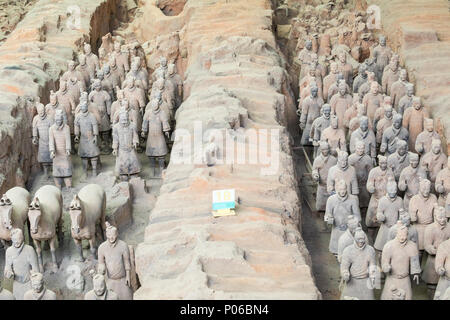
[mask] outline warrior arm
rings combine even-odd
[[[98,124],[95,118],[92,115],[92,123],[93,135],[97,136],[99,135]]]
[[[112,148],[116,150],[118,149],[119,140],[117,130],[117,129],[114,125],[112,132],[113,140],[112,144]]]
[[[130,254],[129,250],[128,245],[125,244],[124,249],[122,255],[125,269],[128,273],[131,269],[131,263]]]
[[[67,124],[64,129],[65,138],[66,142],[66,151],[69,151],[70,153],[71,147],[71,141],[70,130]]]
[[[368,177],[366,187],[367,191],[372,194],[373,193],[375,192],[375,180],[373,176],[373,170],[371,170]]]
[[[444,268],[446,257],[449,255],[447,251],[446,253],[446,247],[441,245],[438,249],[436,253],[435,262],[435,269],[438,274],[440,269]]]
[[[79,136],[80,134],[79,118],[80,117],[76,117],[75,121],[74,122],[74,134],[75,136]]]
[[[408,210],[410,214],[411,218],[411,222],[416,222],[417,220],[417,215],[418,209],[414,208],[415,206],[415,199],[411,199],[411,201],[409,203],[409,210]]]
[[[327,181],[327,192],[331,194],[335,189],[335,182],[332,176],[333,176],[333,172],[331,170],[328,172]],[[328,204],[328,201],[327,202]]]
[[[391,270],[391,253],[390,246],[385,245],[382,251],[381,260],[382,269],[384,273],[389,273]]]
[[[384,131],[382,137],[382,141],[380,147],[380,153],[385,153],[387,151],[388,143],[388,138],[386,134],[386,131]]]
[[[434,246],[433,241],[433,224],[429,224],[425,229],[424,234],[424,248],[430,256],[431,255],[436,255],[437,248]]]
[[[415,275],[417,275],[421,273],[421,269],[420,264],[418,248],[414,247],[415,254],[410,257],[410,274]]]
[[[333,224],[333,211],[332,204],[329,198],[326,204],[326,208],[324,216],[324,221],[328,222],[329,224]]]
[[[54,140],[52,127],[50,127],[49,130],[49,150],[50,152],[54,152],[55,150]]]
[[[357,178],[356,174],[354,174],[351,181],[351,190],[353,195],[357,195],[359,194],[359,190]],[[359,212],[359,208],[358,206],[358,210]]]
[[[348,252],[349,251],[344,249],[344,251],[341,258],[341,262],[340,269],[341,277],[346,281],[348,281],[350,278],[350,273],[351,261]]]
[[[309,107],[309,102],[308,104],[306,100],[303,100],[301,104],[301,111],[300,120],[300,124],[304,125],[306,124]]]
[[[37,127],[37,117],[39,116],[35,116],[33,120],[32,127],[32,137],[36,137],[37,138],[39,137],[39,133]]]
[[[354,216],[359,220],[357,221],[361,221],[361,215],[359,205],[359,201],[357,196],[355,196],[355,200],[353,204],[352,202],[352,212]]]
[[[407,188],[407,179],[405,177],[404,170],[406,169],[403,169],[400,175],[398,185],[398,189],[401,191],[405,191]]]

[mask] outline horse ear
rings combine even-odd
[[[34,202],[35,207],[38,208],[40,207],[40,202],[38,197],[35,197]]]

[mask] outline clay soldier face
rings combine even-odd
[[[100,296],[104,294],[106,289],[106,284],[103,276],[101,275],[96,275],[93,280],[93,287],[94,291],[97,296]]]
[[[141,63],[141,58],[139,56],[135,56],[132,61],[133,63],[137,64],[139,70],[139,67]],[[137,52],[137,48],[136,46],[133,50],[136,52]]]
[[[43,277],[41,273],[33,273],[30,278],[31,278],[31,283],[32,289],[37,293],[41,293],[44,288]]]
[[[364,232],[361,230],[360,230],[355,233],[355,241],[357,245],[359,248],[363,248],[365,246],[366,242],[366,238]]]
[[[309,66],[309,75],[312,77],[316,76],[315,75],[315,65],[312,61]]]
[[[124,95],[123,90],[119,89],[118,91],[117,89],[117,96],[118,100],[120,100],[124,99]]]
[[[78,58],[79,58],[80,65],[85,65],[86,63],[86,56],[84,54],[80,54]]]
[[[342,151],[338,153],[338,158],[337,162],[340,168],[343,169],[347,167],[348,163],[348,156],[347,152],[343,151]]]
[[[336,188],[336,190],[339,196],[343,198],[344,197],[347,195],[347,187],[345,181],[342,181],[341,179],[341,183],[338,184]]]
[[[103,72],[106,76],[107,75],[110,73],[110,68],[108,64],[105,64],[103,68]]]
[[[62,112],[58,112],[61,110],[57,110],[56,114],[55,115],[55,122],[57,126],[61,126],[63,123],[63,116]]]
[[[114,45],[114,50],[116,53],[120,53],[121,49],[121,46],[119,42],[115,42]]]
[[[307,40],[305,43],[305,46],[308,51],[312,49],[312,42],[311,40]]]
[[[175,72],[175,64],[169,64],[168,67],[168,74],[173,75]]]
[[[131,64],[131,70],[135,73],[138,71],[139,67],[139,65],[134,62]]]
[[[380,167],[383,171],[387,169],[387,158],[385,157],[379,157],[379,165]]]
[[[81,112],[84,113],[88,112],[88,104],[85,102],[83,102],[80,107]]]
[[[104,79],[104,74],[102,70],[101,69],[96,71],[97,79],[102,80]]]
[[[134,87],[135,83],[135,79],[132,77],[131,76],[128,80],[128,88],[131,89]]]
[[[415,153],[410,153],[409,160],[411,167],[416,168],[417,168],[417,167],[419,163],[419,158],[417,154]]]
[[[396,114],[396,116],[394,116],[393,123],[393,125],[395,129],[399,129],[402,125],[402,116],[400,114]]]
[[[430,193],[430,189],[431,185],[430,181],[426,179],[424,179],[420,181],[419,186],[419,190],[423,197],[427,198],[428,197]]]
[[[161,57],[160,60],[160,64],[162,67],[166,67],[167,65],[167,59],[165,57]]]
[[[370,91],[371,93],[376,95],[378,92],[378,87],[379,89],[378,83],[374,82],[372,82],[370,86]]]
[[[118,235],[117,229],[114,227],[109,227],[111,228],[107,228],[107,230],[106,235],[109,242],[113,244],[114,243],[116,242]]]
[[[66,81],[60,81],[60,89],[62,92],[66,91],[67,87],[67,85]]]
[[[11,240],[14,247],[19,248],[23,243],[24,239],[23,235],[22,230],[18,229],[13,229],[11,232]]]
[[[339,57],[338,57],[340,62],[342,63],[346,63],[346,54],[343,52],[342,51],[339,55]]]
[[[365,152],[365,147],[364,142],[360,141],[359,140],[356,144],[356,148],[355,151],[358,156],[363,156]]]
[[[408,237],[408,231],[407,227],[403,226],[402,226],[398,228],[396,238],[400,243],[405,243],[407,241]]]
[[[361,77],[366,78],[367,76],[366,72],[367,68],[368,67],[364,64],[361,64],[358,69],[358,73]]]
[[[315,97],[313,98],[317,97],[318,92],[318,88],[316,87],[312,87],[311,89],[311,93],[312,97]]]
[[[45,114],[46,115],[45,111],[45,107],[43,105],[39,104],[37,105],[37,109],[38,115],[42,118],[44,118]]]
[[[420,99],[416,98],[414,98],[412,104],[415,109],[418,110],[421,108],[421,104]]]
[[[115,57],[111,57],[109,61],[109,65],[113,68],[115,68],[116,64],[116,60]]]
[[[350,215],[348,216],[347,225],[348,229],[354,234],[354,231],[358,228],[359,224],[358,220],[352,215]]]
[[[157,111],[159,108],[159,104],[157,100],[155,99],[151,101],[151,107],[153,111]]]
[[[433,139],[432,144],[432,152],[437,155],[438,154],[441,152],[441,145],[440,140],[436,139]]]
[[[330,69],[332,74],[334,74],[338,72],[338,67],[336,62],[334,62],[330,64]]]
[[[71,61],[69,61],[68,65],[68,69],[72,71],[75,69],[75,63],[72,59]]]
[[[385,96],[383,100],[383,104],[386,105],[392,106],[392,98],[389,96]]]
[[[406,88],[407,96],[410,97],[414,94],[414,86],[412,84],[408,84]]]
[[[389,119],[391,119],[393,114],[392,108],[390,107],[385,107],[385,117]]]
[[[375,81],[375,74],[374,72],[370,72],[368,71],[367,73],[368,77],[368,81],[370,82]]]
[[[407,143],[403,140],[399,140],[397,143],[397,151],[400,156],[402,156],[406,154],[407,150]]]
[[[346,87],[345,83],[342,83],[342,81],[339,85],[339,92],[341,96],[344,96],[346,92]]]
[[[325,157],[327,157],[329,155],[330,151],[330,147],[328,143],[326,142],[322,142],[321,144],[320,142],[320,146],[321,154]]]
[[[382,47],[386,46],[386,38],[384,36],[380,36],[379,41],[381,46],[384,46]]]
[[[403,225],[408,226],[410,225],[410,216],[409,212],[402,208],[400,209],[399,210],[399,219],[402,223]]]
[[[396,198],[397,194],[397,185],[395,181],[396,180],[389,180],[386,186],[387,194],[391,199],[392,199]]]
[[[364,117],[360,117],[360,127],[363,132],[366,132],[368,129],[369,128],[368,119],[367,117],[363,116]]]
[[[84,47],[84,51],[86,55],[89,55],[91,52],[91,48],[90,44],[85,44]]]
[[[402,69],[400,72],[400,76],[399,76],[401,81],[403,81],[403,82],[407,80],[407,73],[405,69]]]
[[[399,63],[397,59],[393,57],[390,61],[389,63],[391,70],[395,71],[398,67]]]
[[[432,132],[434,130],[434,126],[433,121],[432,119],[425,119],[424,121],[424,125],[425,129],[429,132]]]
[[[331,126],[333,129],[337,129],[338,127],[338,118],[337,116],[333,116],[331,119]]]
[[[325,104],[323,107],[323,114],[326,119],[329,119],[330,117],[331,112],[331,108],[329,104]]]
[[[439,225],[444,226],[447,224],[447,219],[446,215],[445,208],[441,207],[435,207],[434,214],[434,218],[438,223]]]

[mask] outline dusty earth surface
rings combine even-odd
[[[20,21],[37,1],[38,0],[0,0],[0,46],[4,40],[5,41],[7,37]]]

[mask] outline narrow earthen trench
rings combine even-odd
[[[205,128],[230,129],[229,118],[241,122],[241,128],[276,129],[281,131],[282,173],[274,177],[261,177],[258,165],[226,165],[209,169],[197,164],[181,164],[170,162],[163,180],[150,179],[148,160],[143,153],[139,156],[144,169],[141,178],[147,181],[151,194],[134,203],[134,223],[121,233],[121,238],[136,247],[136,267],[142,286],[135,294],[135,299],[188,298],[238,298],[339,299],[339,269],[336,260],[328,251],[329,233],[321,232],[322,222],[308,204],[313,198],[314,187],[308,176],[307,160],[302,150],[296,147],[300,145],[295,110],[298,96],[297,79],[289,82],[283,72],[294,74],[298,71],[283,55],[290,47],[281,37],[276,37],[271,29],[277,24],[267,12],[280,6],[277,1],[251,0],[248,4],[221,1],[199,4],[188,1],[160,1],[144,4],[135,11],[136,17],[114,19],[121,13],[117,1],[105,1],[92,16],[89,40],[96,54],[101,43],[101,37],[110,32],[115,36],[121,36],[125,41],[138,40],[146,51],[149,71],[154,71],[160,54],[176,63],[179,73],[185,78],[184,101],[176,113],[177,128],[193,131],[193,121],[200,121]],[[239,206],[238,216],[214,220],[210,215],[210,195],[212,190],[232,188],[237,189]],[[57,274],[45,274],[48,287],[58,291],[61,298],[78,300],[83,296],[63,289],[66,277],[64,270],[71,262],[65,257]],[[48,183],[40,172],[31,169],[35,159],[29,159],[24,174],[28,189],[33,193],[40,186]],[[80,182],[81,166],[78,158],[74,157],[74,191],[64,195],[66,204],[75,192],[85,184]],[[57,89],[55,76],[38,89],[42,103],[46,103],[50,89]],[[113,155],[102,156],[103,171],[112,171],[115,161]],[[70,250],[58,253],[60,257],[73,254],[74,247],[67,231],[64,246]],[[426,289],[423,285],[415,288],[415,299],[427,299]],[[91,280],[86,277],[86,289],[92,288]],[[220,18],[213,14],[211,10],[221,12]],[[281,24],[291,24],[289,16]],[[5,282],[4,287],[10,290],[11,283]],[[48,250],[43,258],[49,260]],[[310,158],[312,150],[305,150]],[[5,183],[2,189],[12,186]],[[94,265],[88,264],[85,271]],[[101,22],[107,16],[107,23]],[[1,258],[0,270],[4,262]]]

